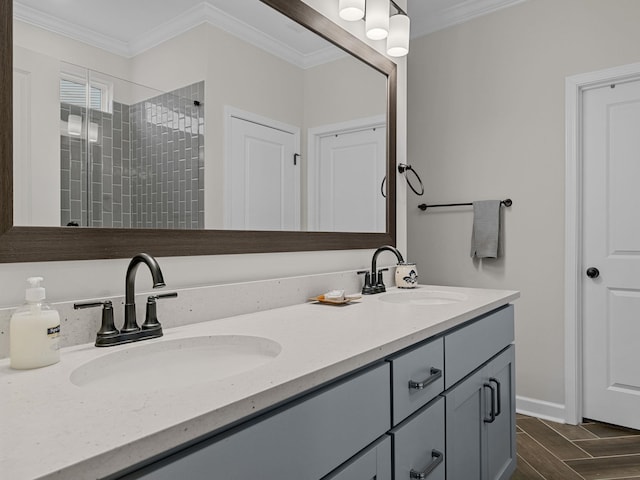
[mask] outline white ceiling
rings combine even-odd
[[[201,23],[207,22],[248,39],[253,43],[303,67],[327,61],[341,54],[324,41],[256,0],[14,0],[14,16],[19,19],[127,57],[133,56]],[[408,0],[407,11],[411,19],[412,39],[471,19],[526,0]]]

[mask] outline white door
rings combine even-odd
[[[583,99],[583,263],[584,275],[582,296],[583,300],[583,417],[640,429],[640,140],[640,81],[586,90]]]
[[[382,182],[385,176],[386,158],[386,128],[382,126],[356,131],[351,131],[326,135],[319,138],[317,150],[318,161],[310,183],[314,183],[316,198],[310,204],[310,229],[321,231],[360,232],[384,232],[386,225],[386,203],[381,191]]]
[[[230,187],[225,196],[226,202],[225,211],[227,228],[247,230],[300,230],[300,204],[299,159],[293,155],[299,151],[299,133],[282,129],[232,116],[230,120],[230,140],[226,157],[227,180],[224,184]]]

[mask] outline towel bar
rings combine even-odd
[[[460,203],[444,204],[428,205],[423,203],[423,204],[418,205],[418,208],[423,211],[427,210],[427,208],[443,207],[462,206],[471,206],[474,204],[470,202],[468,203]],[[511,199],[507,198],[507,199],[501,201],[501,205],[508,207],[510,207],[513,203]]]

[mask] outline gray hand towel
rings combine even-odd
[[[471,257],[482,258],[498,258],[498,247],[500,223],[499,219],[501,200],[473,201],[474,216],[471,243]]]

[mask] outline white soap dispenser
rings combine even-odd
[[[43,277],[31,277],[27,279],[29,285],[25,293],[25,304],[17,308],[10,319],[10,367],[16,369],[29,369],[42,367],[59,362],[60,318],[58,312],[45,303],[45,290],[41,285]]]

